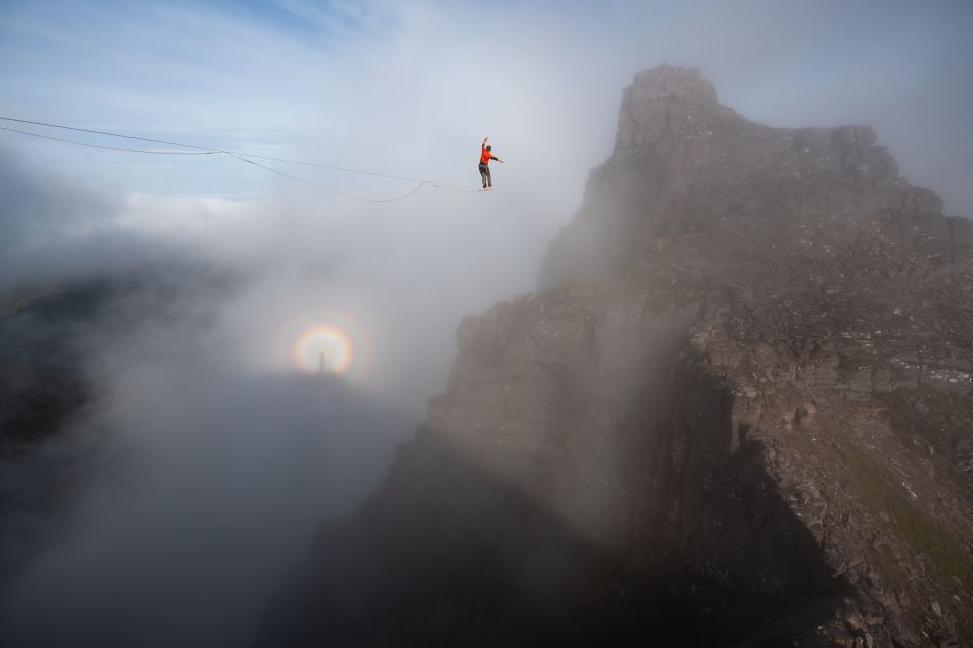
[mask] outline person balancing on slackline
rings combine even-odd
[[[488,137],[485,137],[481,145],[481,154],[478,167],[481,176],[483,191],[492,190],[492,182],[489,167],[489,162],[494,159],[503,164],[503,160],[495,156],[491,152],[492,148],[488,143]]]

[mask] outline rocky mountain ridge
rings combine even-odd
[[[956,646],[973,643],[973,227],[968,220],[942,216],[942,203],[932,192],[908,185],[869,127],[778,129],[755,124],[719,104],[714,87],[695,70],[665,66],[637,74],[622,103],[615,152],[589,179],[583,206],[549,248],[540,293],[519,297],[464,321],[458,332],[459,354],[445,393],[430,402],[427,421],[414,440],[402,448],[387,480],[358,515],[323,526],[308,568],[268,618],[267,638],[296,644],[377,645]]]

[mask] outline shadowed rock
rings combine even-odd
[[[323,526],[312,560],[268,621],[267,645],[381,645],[938,646],[973,640],[973,395],[973,231],[968,220],[945,217],[934,193],[908,185],[869,127],[775,129],[750,122],[718,102],[713,86],[694,70],[663,66],[637,75],[622,102],[615,153],[592,173],[580,212],[552,243],[541,279],[543,292],[497,305],[459,327],[459,354],[445,393],[431,401],[424,430],[403,451],[387,481],[359,515]]]

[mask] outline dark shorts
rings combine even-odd
[[[488,165],[484,164],[478,164],[478,169],[481,175],[481,179],[484,187],[492,186],[492,182]]]

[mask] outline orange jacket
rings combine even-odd
[[[499,159],[494,156],[487,150],[485,145],[481,145],[481,155],[480,159],[479,164],[484,165],[488,165],[490,160],[495,159]]]

